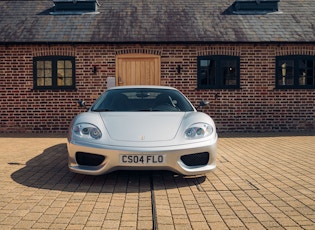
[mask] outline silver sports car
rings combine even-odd
[[[87,111],[76,116],[70,124],[68,138],[69,167],[72,172],[93,175],[98,175],[107,173],[117,170],[167,170],[184,175],[204,174],[215,168],[217,136],[216,129],[214,122],[207,114],[197,111],[187,98],[180,92],[174,88],[157,86],[126,86],[111,88],[101,95]],[[199,105],[206,105],[202,101]]]

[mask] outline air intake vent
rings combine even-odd
[[[50,14],[95,14],[100,13],[96,10],[98,10],[98,4],[97,0],[53,0],[54,4],[53,11],[50,12]]]
[[[280,0],[237,0],[233,3],[232,8],[233,15],[234,14],[263,14],[274,13],[279,12],[278,5],[278,4]]]

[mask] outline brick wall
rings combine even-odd
[[[235,44],[208,45],[75,45],[0,45],[0,106],[1,110],[0,132],[66,132],[69,123],[76,114],[83,111],[77,105],[77,99],[85,99],[88,105],[106,89],[106,77],[115,77],[115,59],[117,54],[130,53],[147,53],[161,55],[161,84],[178,88],[196,105],[202,98],[211,102],[209,107],[203,108],[203,111],[209,114],[214,118],[219,132],[236,131],[302,131],[315,129],[315,90],[299,89],[275,90],[275,55],[315,55],[315,46],[286,44],[285,45],[251,44],[233,45]],[[241,89],[215,90],[197,90],[197,55],[233,55],[240,56],[241,74]],[[49,90],[45,91],[33,90],[33,67],[32,60],[34,56],[43,56],[46,55],[65,55],[76,56],[76,82],[77,90]],[[96,75],[91,71],[94,65],[99,69]],[[179,64],[182,68],[179,74],[176,69]]]

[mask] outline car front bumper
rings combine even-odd
[[[213,139],[197,143],[173,146],[168,146],[149,148],[123,147],[100,145],[85,144],[68,142],[67,146],[69,155],[68,162],[69,169],[73,172],[90,175],[99,175],[118,170],[165,170],[172,171],[179,174],[186,175],[193,175],[204,174],[216,168],[216,155],[217,135]],[[100,164],[90,164],[78,163],[78,154],[99,158],[101,156]],[[194,157],[200,158],[198,157],[202,156],[204,163],[200,164],[193,163],[191,164],[184,160],[182,160],[191,158],[195,163]],[[207,154],[208,158],[203,157]],[[134,161],[135,158],[137,162]]]

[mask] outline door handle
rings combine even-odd
[[[118,85],[122,85],[123,83],[123,82],[120,76],[118,78]]]

